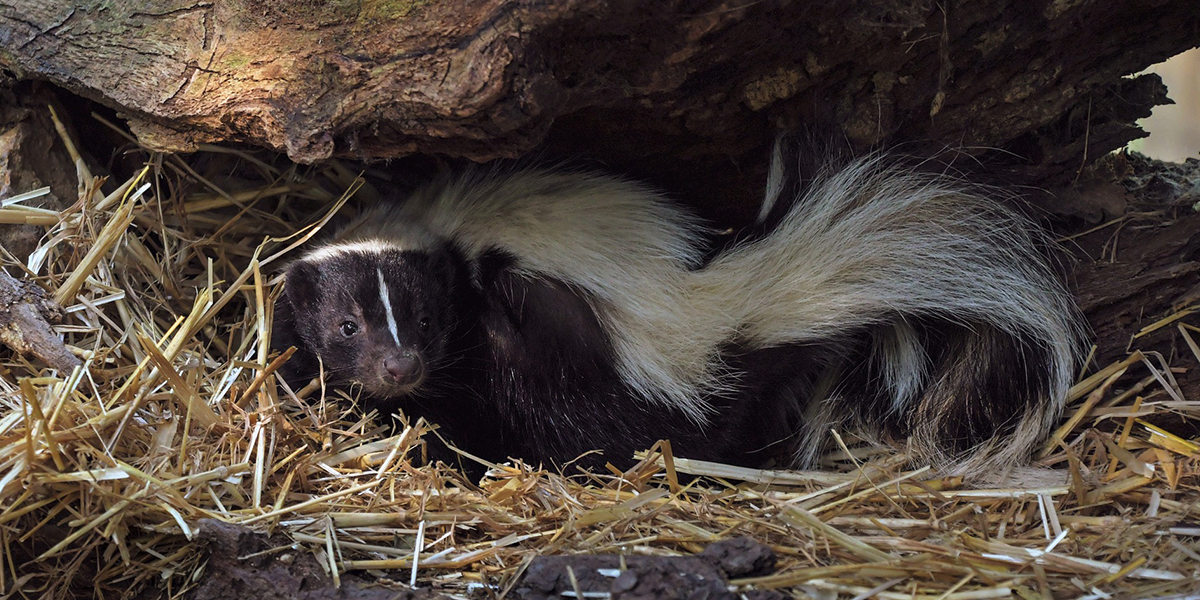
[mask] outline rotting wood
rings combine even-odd
[[[0,269],[0,342],[18,353],[35,356],[50,366],[66,374],[82,363],[64,344],[61,338],[54,331],[50,323],[62,322],[63,314],[61,306],[51,300],[41,288],[32,282],[18,280]]]
[[[1049,2],[1032,5],[1020,0],[806,2],[584,0],[570,3],[528,3],[515,0],[298,3],[264,0],[231,3],[172,0],[148,7],[138,0],[14,0],[0,16],[0,66],[23,78],[47,80],[120,111],[143,145],[188,152],[207,142],[248,143],[287,152],[296,161],[309,163],[333,156],[376,159],[430,152],[481,160],[522,155],[541,145],[554,155],[584,155],[633,172],[716,203],[755,171],[778,125],[813,124],[840,132],[859,149],[901,142],[948,145],[965,154],[1015,158],[1010,177],[1039,185],[1068,182],[1083,164],[1140,135],[1132,122],[1164,99],[1156,76],[1121,79],[1196,44],[1200,21],[1194,0]]]

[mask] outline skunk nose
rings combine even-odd
[[[402,385],[414,382],[420,379],[422,368],[420,357],[412,351],[403,351],[384,357],[382,366],[387,376],[393,383]]]

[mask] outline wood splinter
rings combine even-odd
[[[60,323],[64,315],[63,308],[48,297],[44,290],[32,282],[19,280],[0,269],[0,342],[21,355],[32,354],[53,368],[68,373],[81,363],[80,359],[71,353],[52,327],[52,323]]]

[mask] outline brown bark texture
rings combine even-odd
[[[0,343],[21,354],[32,354],[50,366],[69,374],[73,368],[83,363],[67,349],[58,335],[52,329],[51,324],[60,322],[63,315],[61,307],[46,295],[42,289],[33,283],[15,279],[0,269]]]
[[[0,77],[0,198],[8,198],[49,186],[49,193],[27,201],[25,205],[61,210],[74,203],[78,196],[75,165],[58,138],[47,107],[58,102],[55,96],[47,90],[35,90],[28,86],[16,86]],[[25,261],[45,231],[45,227],[11,224],[0,225],[0,246],[13,257],[21,262]]]
[[[1179,336],[1177,321],[1152,329],[1163,317],[1193,312],[1200,306],[1200,176],[1200,161],[1177,164],[1148,160],[1137,155],[1115,154],[1105,157],[1084,175],[1080,191],[1092,200],[1112,199],[1103,210],[1110,217],[1096,227],[1079,226],[1086,232],[1065,238],[1060,244],[1069,251],[1074,262],[1069,283],[1091,327],[1097,349],[1096,364],[1106,365],[1123,357],[1129,345],[1160,352],[1174,364],[1189,364],[1196,360]],[[1191,368],[1179,381],[1190,398],[1200,391],[1200,373]]]
[[[1193,0],[1013,0],[804,2],[728,0],[579,0],[550,3],[509,0],[204,1],[200,0],[6,0],[0,7],[0,66],[21,78],[44,79],[121,111],[143,145],[182,152],[210,142],[240,142],[277,149],[304,163],[332,156],[378,159],[433,152],[480,161],[521,155],[540,146],[543,152],[588,155],[639,176],[668,170],[675,174],[667,186],[712,195],[744,176],[745,164],[759,164],[778,128],[817,123],[837,131],[859,148],[920,140],[979,152],[984,147],[1021,158],[1021,178],[1044,185],[1072,176],[1089,157],[1097,157],[1139,135],[1131,121],[1165,98],[1157,76],[1121,78],[1200,42],[1200,6]]]
[[[19,94],[0,80],[0,198],[7,198],[48,186],[49,192],[31,200],[26,204],[60,210],[70,205],[78,195],[74,165],[57,137],[46,106],[57,103],[53,94],[25,89]],[[0,343],[20,354],[34,356],[50,367],[68,373],[82,362],[63,343],[51,326],[61,321],[64,312],[37,284],[26,278],[17,279],[0,269]],[[45,232],[45,227],[4,223],[0,228],[0,251],[19,262],[25,262]]]

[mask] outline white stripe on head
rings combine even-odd
[[[389,292],[381,269],[377,267],[377,273],[380,291],[380,297],[385,309],[388,326],[390,332],[397,346],[400,346],[400,341],[398,337],[398,329],[396,321],[394,317],[392,306],[390,302]]]

